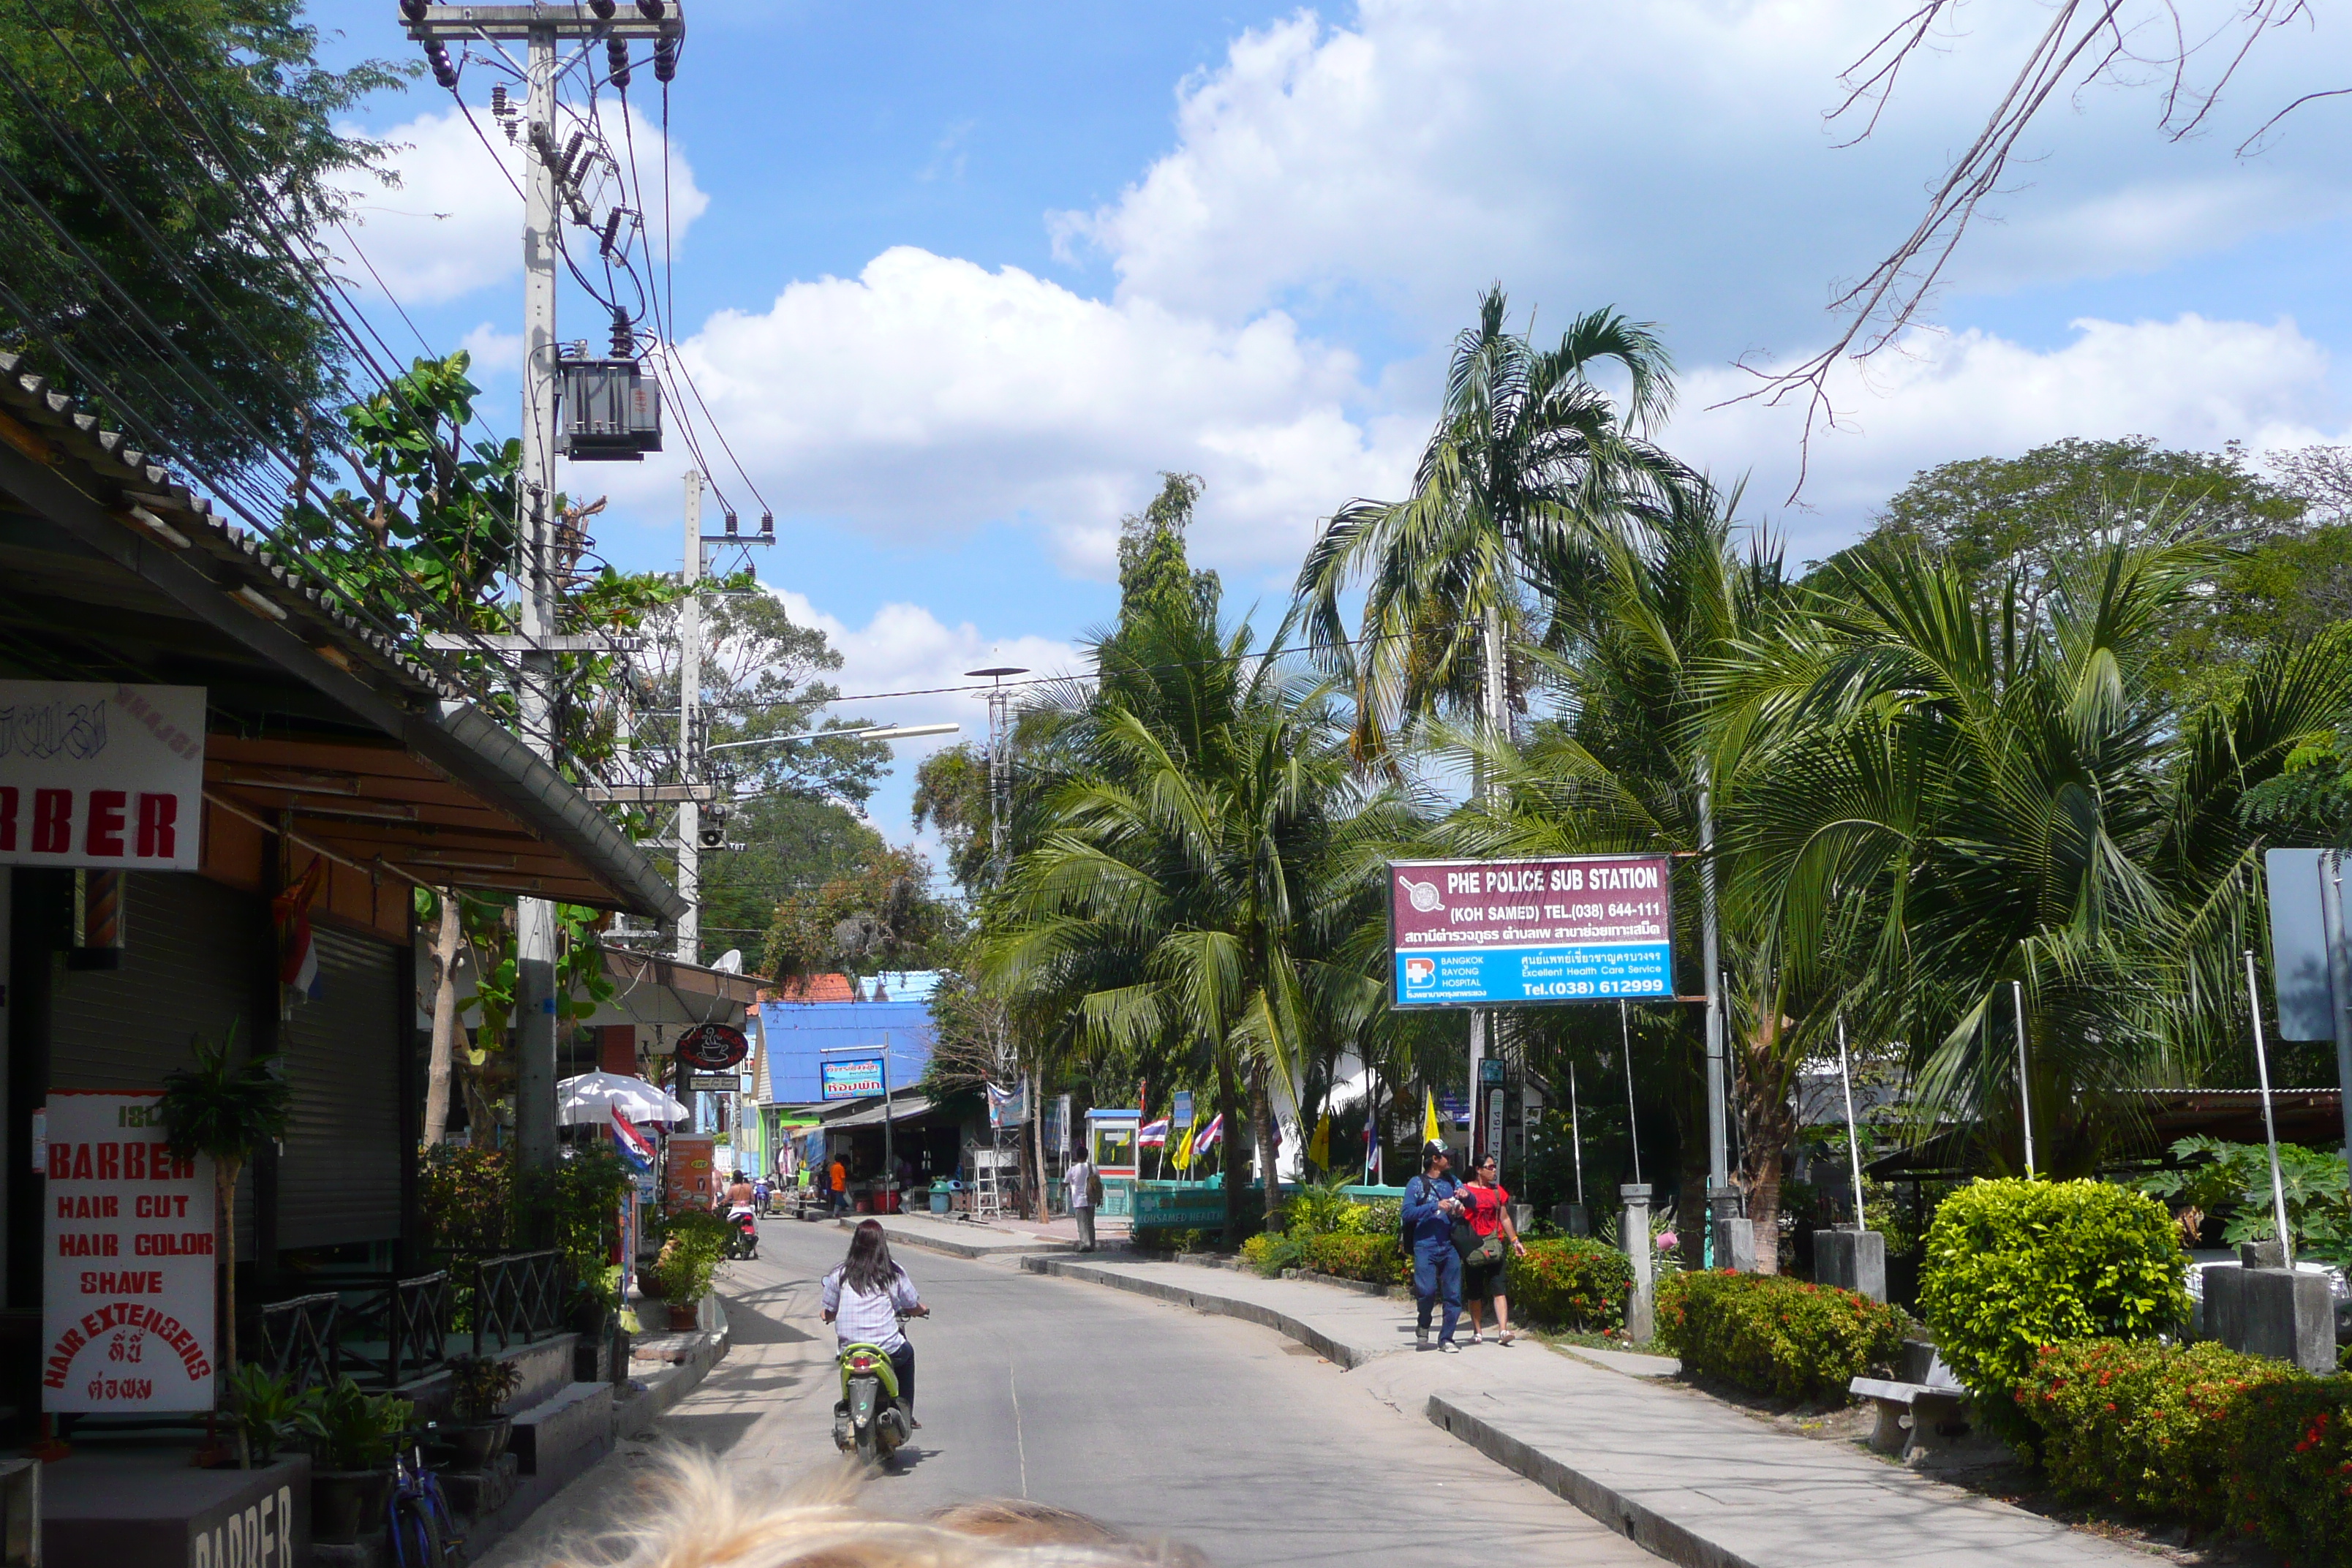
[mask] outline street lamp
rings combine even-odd
[[[825,730],[758,738],[720,743],[705,748],[709,752],[757,745],[818,739],[857,739],[888,741],[956,732],[961,729],[957,722]]]

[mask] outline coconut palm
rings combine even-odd
[[[1476,712],[1488,726],[1506,728],[1509,648],[1547,638],[1559,606],[1579,603],[1593,570],[1592,549],[1629,517],[1665,502],[1690,483],[1689,472],[1643,437],[1672,403],[1671,360],[1652,329],[1604,308],[1574,320],[1556,348],[1541,349],[1507,328],[1507,300],[1498,285],[1481,296],[1478,323],[1457,338],[1440,416],[1420,458],[1411,495],[1400,501],[1355,500],[1338,510],[1309,552],[1296,584],[1296,609],[1317,655],[1354,679],[1358,707],[1356,744],[1362,758],[1381,754],[1396,726],[1441,711]],[[1358,641],[1349,641],[1341,600],[1360,581],[1366,590]],[[1628,383],[1622,405],[1591,376],[1611,366]]]
[[[1321,1033],[1315,1010],[1349,992],[1344,977],[1328,974],[1334,942],[1377,900],[1376,859],[1346,854],[1350,835],[1379,831],[1383,805],[1350,782],[1344,710],[1276,653],[1255,649],[1247,627],[1223,636],[1204,607],[1178,605],[1129,622],[1098,644],[1099,689],[1070,706],[1046,733],[1062,780],[1044,796],[1033,846],[1018,859],[986,919],[982,973],[1034,1016],[1063,1016],[1071,1046],[1130,1049],[1173,1047],[1217,1076],[1227,1127],[1237,1128],[1244,1094],[1273,1215],[1276,1101],[1297,1104],[1304,1060]],[[1227,1227],[1241,1225],[1239,1184],[1227,1184]]]
[[[1998,1163],[2021,1164],[2021,1083],[2028,1091],[2040,1168],[2064,1174],[2086,1170],[2128,1119],[2123,1090],[2188,1078],[2236,1016],[2233,963],[2258,916],[2250,895],[2262,841],[2240,808],[2247,792],[2277,774],[2299,742],[2330,731],[2352,705],[2352,633],[2340,631],[2260,660],[2223,700],[2182,719],[2149,679],[2165,625],[2210,574],[2218,552],[2207,535],[2176,523],[2095,552],[2062,575],[2036,616],[2025,613],[2018,585],[1981,605],[1960,572],[1906,548],[1863,551],[1841,564],[1813,613],[1744,643],[1708,677],[1723,705],[1719,731],[1768,755],[1736,826],[1749,879],[1801,973],[1842,970],[1846,1005],[1910,1047],[1922,1116],[1977,1122]],[[2015,1013],[2022,1001],[2023,1070]]]

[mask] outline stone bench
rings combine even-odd
[[[1849,1383],[1849,1393],[1874,1402],[1878,1421],[1868,1442],[1874,1450],[1884,1453],[1899,1453],[1906,1465],[1932,1457],[1939,1450],[1943,1426],[1958,1423],[1969,1396],[1966,1389],[1954,1384],[1911,1383],[1857,1376]]]

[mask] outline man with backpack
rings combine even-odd
[[[1433,1142],[1424,1146],[1421,1174],[1409,1183],[1402,1204],[1402,1246],[1413,1267],[1412,1285],[1417,1305],[1416,1348],[1427,1348],[1432,1310],[1442,1296],[1444,1307],[1437,1348],[1444,1353],[1459,1353],[1454,1336],[1462,1308],[1462,1263],[1454,1240],[1454,1226],[1465,1211],[1458,1195],[1459,1184],[1450,1174],[1450,1154],[1443,1144]]]

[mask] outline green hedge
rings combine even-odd
[[[2235,1463],[2229,1419],[2241,1396],[2252,1389],[2297,1375],[2284,1362],[2234,1352],[2210,1342],[2189,1345],[2095,1339],[2043,1349],[2013,1401],[2034,1428],[2045,1472],[2063,1495],[2102,1500],[2205,1526],[2219,1524],[2228,1514],[2224,1483]]]
[[[1777,1275],[1706,1271],[1669,1275],[1658,1281],[1654,1323],[1658,1340],[1682,1360],[1685,1371],[1723,1380],[1741,1388],[1785,1399],[1844,1401],[1850,1379],[1893,1364],[1908,1322],[1901,1310],[1854,1293]]]
[[[1400,1251],[1396,1236],[1328,1233],[1306,1239],[1300,1267],[1328,1275],[1391,1286],[1410,1279],[1410,1266]]]
[[[1301,1267],[1305,1253],[1304,1240],[1282,1233],[1265,1232],[1244,1239],[1240,1251],[1244,1261],[1257,1273],[1267,1278],[1278,1277],[1285,1268]]]
[[[2186,1262],[2172,1217],[2156,1200],[2109,1184],[2088,1180],[2062,1183],[1987,1179],[1959,1189],[1938,1205],[1926,1241],[1918,1307],[1946,1363],[1975,1394],[1990,1424],[2017,1436],[2013,1393],[2026,1383],[2044,1346],[2087,1339],[2154,1339],[2185,1324],[2189,1301],[2181,1284]]]
[[[1622,1329],[1625,1304],[1632,1286],[1631,1264],[1623,1253],[1590,1237],[1528,1241],[1525,1256],[1510,1260],[1505,1284],[1514,1318],[1551,1329],[1609,1332]]]
[[[2187,1346],[2101,1339],[2045,1348],[2013,1399],[2032,1426],[2053,1485],[2068,1496],[2102,1500],[2197,1527],[2260,1536],[2291,1563],[2352,1565],[2352,1376],[2310,1377],[2276,1360],[2242,1354],[2208,1342]]]

